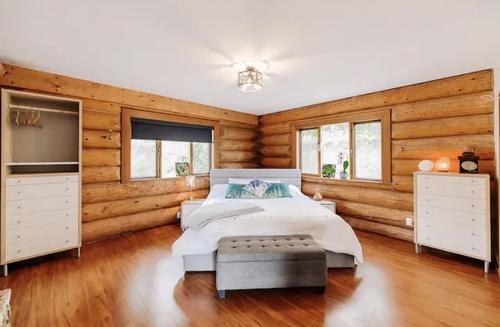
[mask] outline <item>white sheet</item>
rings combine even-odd
[[[361,246],[351,227],[339,216],[310,199],[299,191],[295,186],[290,186],[292,198],[262,199],[225,199],[226,183],[213,186],[204,204],[231,202],[237,201],[254,203],[264,209],[264,211],[218,220],[210,223],[200,230],[187,229],[173,245],[173,255],[198,255],[211,253],[217,249],[218,241],[223,237],[241,235],[278,235],[309,234],[324,249],[332,252],[349,254],[354,256],[357,264],[363,263],[363,259]]]

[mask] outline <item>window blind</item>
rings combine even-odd
[[[132,135],[132,139],[153,140],[178,141],[179,142],[189,142],[212,143],[213,139],[212,133],[213,127],[175,123],[136,118],[132,118],[131,121]]]

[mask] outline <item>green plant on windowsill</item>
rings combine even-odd
[[[327,178],[332,178],[335,176],[336,170],[336,166],[333,164],[324,164],[322,168],[322,177]]]
[[[342,170],[339,174],[339,177],[342,179],[346,179],[348,178],[348,174],[347,170],[349,166],[349,162],[348,160],[344,160],[342,164]]]

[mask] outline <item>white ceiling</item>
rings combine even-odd
[[[500,1],[496,0],[286,0],[212,0],[208,1],[138,0],[0,0],[0,61],[104,83],[251,113],[262,114],[487,68],[500,67]],[[233,62],[246,59],[268,60],[270,68],[261,93],[241,94],[236,87],[236,73],[229,68]]]

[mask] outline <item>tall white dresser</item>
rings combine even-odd
[[[14,262],[61,251],[79,249],[81,244],[80,234],[81,164],[81,101],[13,90],[2,89],[1,132],[1,261],[6,276],[7,265]]]
[[[422,245],[474,258],[484,261],[484,268],[487,273],[491,259],[490,204],[490,176],[486,174],[469,174],[422,172],[414,172],[414,214],[415,222],[414,237],[417,254]]]

